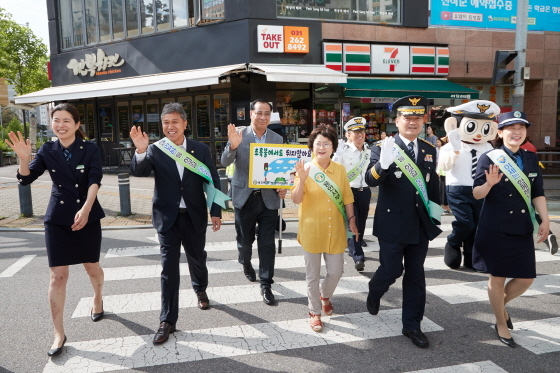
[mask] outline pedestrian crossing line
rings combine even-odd
[[[449,270],[449,267],[444,263],[443,256],[430,256],[432,257],[427,257],[425,261],[424,266],[425,271],[440,270]],[[552,256],[549,252],[539,251],[535,251],[536,263],[543,262],[560,261],[560,255]]]
[[[161,292],[146,292],[116,295],[104,295],[104,308],[107,313],[121,314],[161,310]],[[262,302],[262,297],[258,284],[217,287],[207,287],[207,293],[212,305],[222,305],[255,302]],[[305,280],[301,281],[276,282],[272,287],[276,300],[303,298],[307,298],[307,285]],[[362,276],[342,277],[335,291],[335,295],[362,293],[368,292],[368,286],[369,278]],[[73,313],[71,318],[84,317],[89,317],[93,297],[85,297],[80,299]],[[197,299],[192,289],[182,289],[179,296],[179,308],[197,307]]]
[[[511,333],[517,343],[528,350],[538,355],[547,353],[560,351],[560,317],[544,319],[520,322],[515,322],[515,329],[511,331]]]
[[[19,259],[13,264],[6,269],[1,273],[0,272],[0,277],[11,277],[14,275],[32,260],[37,255],[25,255]]]
[[[448,303],[453,304],[458,304],[475,302],[488,301],[487,286],[487,281],[480,281],[478,282],[472,282],[430,286],[427,286],[427,291],[439,297]],[[543,275],[536,278],[531,286],[522,296],[533,296],[547,294],[560,293],[560,274],[553,274],[551,275]]]
[[[150,246],[130,247],[109,249],[104,257],[104,258],[123,257],[131,257],[151,255],[160,255],[160,245]],[[206,252],[223,251],[228,251],[237,250],[237,241],[224,241],[222,242],[207,242],[205,248]],[[283,247],[295,247],[300,246],[296,239],[282,239]]]
[[[507,373],[507,371],[501,368],[497,365],[491,361],[481,361],[479,362],[462,364],[458,365],[436,368],[416,371],[411,371],[406,373]]]
[[[346,343],[399,336],[402,328],[400,309],[382,310],[377,316],[371,316],[368,312],[323,317],[324,329],[320,334],[310,330],[308,318],[256,324],[243,324],[225,327],[176,332],[170,336],[169,341],[160,346],[154,346],[152,342],[153,334],[149,335],[133,336],[67,343],[63,354],[55,359],[49,360],[42,373],[67,372],[94,373],[203,360],[248,355]],[[425,317],[422,323],[422,328],[425,333],[444,330],[443,328]]]
[[[115,267],[108,267],[104,268],[105,277],[105,281],[110,281],[125,280],[147,278],[160,278],[162,267],[159,263],[154,265]],[[242,265],[236,260],[215,260],[206,262],[209,274],[227,273],[236,272],[242,273]],[[275,259],[275,269],[304,268],[305,266],[304,255],[297,256],[277,256]],[[189,272],[187,263],[180,263],[180,275],[185,276],[189,275]],[[251,262],[256,269],[259,265],[259,258],[253,258]]]

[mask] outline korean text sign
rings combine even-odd
[[[252,143],[250,146],[250,164],[248,186],[251,188],[283,188],[287,189],[292,187],[296,174],[295,168],[296,162],[303,158],[306,162],[311,161],[311,151],[306,145],[270,144]]]

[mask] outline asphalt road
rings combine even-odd
[[[485,287],[486,275],[464,270],[445,269],[442,257],[446,233],[432,242],[426,263],[428,294],[423,328],[431,343],[428,349],[419,349],[400,333],[401,280],[396,282],[382,300],[380,316],[368,315],[365,305],[367,282],[378,265],[377,245],[372,236],[365,236],[369,242],[365,272],[359,273],[354,270],[352,261],[346,256],[345,272],[334,297],[335,316],[322,318],[327,326],[322,333],[316,334],[308,327],[302,250],[295,242],[297,222],[290,222],[283,236],[283,253],[277,256],[274,290],[279,301],[276,306],[267,306],[260,300],[258,284],[247,282],[236,262],[235,235],[233,225],[224,226],[220,232],[208,234],[209,294],[213,307],[206,311],[199,310],[187,275],[182,276],[181,308],[179,312],[178,331],[165,345],[155,347],[150,343],[159,320],[159,259],[153,229],[119,230],[104,230],[101,262],[106,274],[104,301],[107,317],[95,324],[88,317],[92,292],[84,270],[79,266],[72,266],[67,294],[65,324],[68,342],[62,355],[51,359],[45,355],[52,342],[52,329],[47,301],[48,269],[42,232],[0,232],[0,373],[13,372],[243,372],[411,372],[428,370],[432,372],[558,372],[560,357],[560,255],[553,256],[538,249],[537,280],[530,292],[514,301],[508,309],[516,329],[511,333],[522,347],[512,350],[499,342],[492,327],[494,319],[486,295]],[[449,231],[451,218],[445,216],[443,229]],[[554,229],[560,233],[560,226],[554,222]]]

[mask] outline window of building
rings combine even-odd
[[[108,0],[98,0],[99,28],[99,41],[102,42],[111,41],[111,27],[110,8],[110,4]]]
[[[145,132],[144,121],[143,101],[132,101],[131,104],[132,120],[132,124],[140,127],[138,128],[144,132]]]
[[[222,94],[214,94],[214,136],[217,138],[223,137],[227,137],[227,127],[230,122],[229,98],[229,94],[226,93]]]
[[[154,99],[155,100],[147,100],[146,102],[147,130],[150,141],[156,141],[160,139],[160,116],[158,100]]]
[[[127,37],[133,37],[139,35],[138,19],[138,0],[125,0],[126,25],[127,27]]]
[[[121,140],[130,140],[130,119],[128,102],[118,102],[117,105],[118,124],[119,138]]]
[[[401,8],[402,0],[347,0],[325,1],[291,0],[277,0],[277,17],[316,19],[338,21],[352,21],[372,23],[395,24],[401,24]]]
[[[154,32],[154,11],[153,0],[140,0],[140,6],[141,26],[141,30],[142,34],[145,34]]]
[[[192,129],[193,124],[192,119],[192,97],[178,97],[178,102],[182,105],[184,110],[186,114],[187,124],[187,128],[186,135],[187,133],[187,138],[193,138],[193,133]]]
[[[112,29],[113,39],[120,39],[124,38],[124,16],[123,5],[123,0],[112,0],[111,3],[112,25]]]
[[[60,0],[60,15],[62,46],[63,49],[71,48],[73,47],[72,38],[73,32],[72,19],[72,15],[71,0]]]
[[[98,35],[97,26],[98,22],[97,11],[97,0],[85,0],[85,19],[87,40],[86,41],[87,44],[93,44],[98,43]]]
[[[202,19],[207,20],[214,20],[223,19],[225,15],[224,4],[224,0],[201,0],[201,7]]]
[[[206,95],[200,95],[195,97],[196,116],[196,120],[197,132],[196,134],[198,138],[210,138],[210,96]]]
[[[72,0],[71,7],[72,5],[73,21],[73,46],[76,47],[85,45],[83,14],[83,4],[82,0]]]
[[[187,0],[172,0],[173,25],[174,28],[184,27],[188,25],[188,17],[189,19],[188,13]]]
[[[163,31],[171,29],[170,4],[170,0],[156,0],[156,13],[157,27],[157,31]]]

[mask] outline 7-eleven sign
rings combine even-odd
[[[410,54],[409,51],[409,46],[375,45],[371,45],[371,74],[393,75],[409,75]]]

